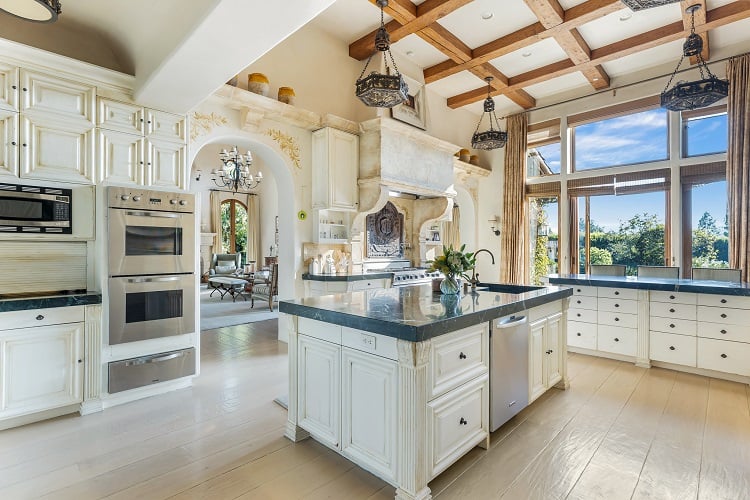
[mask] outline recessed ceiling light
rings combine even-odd
[[[526,51],[521,54],[524,57],[528,57],[532,55],[532,52],[530,51]]]
[[[493,18],[494,17],[494,13],[490,12],[484,12],[481,14],[481,18],[484,20],[488,20]]]
[[[624,12],[619,16],[619,20],[622,21],[626,21],[631,19],[632,17],[632,13],[630,12]]]
[[[410,57],[414,55],[414,51],[410,50],[408,50],[407,52],[406,50],[406,55]]]

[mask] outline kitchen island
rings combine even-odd
[[[551,386],[567,387],[565,350],[557,347],[564,345],[567,304],[571,289],[558,287],[497,288],[459,296],[434,295],[430,285],[368,290],[280,302],[280,328],[285,328],[289,338],[289,406],[286,436],[296,442],[310,436],[396,487],[396,499],[431,499],[428,482],[474,447],[489,445],[489,417],[490,321],[525,310],[529,318],[529,360],[534,398]]]

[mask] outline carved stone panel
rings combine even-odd
[[[404,218],[403,214],[399,213],[395,206],[389,201],[379,212],[367,215],[366,220],[367,258],[374,258],[383,257],[390,258],[403,258],[403,238]]]

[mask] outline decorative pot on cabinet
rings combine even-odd
[[[295,100],[295,93],[293,87],[280,87],[278,90],[278,101],[288,104],[293,105]]]
[[[248,76],[248,90],[254,93],[267,97],[269,92],[270,87],[268,78],[264,74],[260,73],[250,73]]]

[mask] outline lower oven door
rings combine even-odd
[[[109,345],[191,333],[195,331],[195,274],[183,275],[128,277],[109,278]]]

